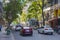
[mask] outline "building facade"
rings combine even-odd
[[[46,20],[48,20],[54,17],[54,12],[57,7],[58,1],[59,0],[47,0],[47,4],[45,5],[44,6],[44,15]]]
[[[51,4],[50,7],[46,9],[49,9],[49,10],[44,9],[46,10],[45,13],[47,17],[45,18],[48,19],[47,21],[48,21],[50,26],[55,30],[58,30],[59,27],[60,26],[60,0],[53,0],[53,2],[51,2],[51,3],[49,2]],[[48,17],[48,18],[47,18]],[[50,17],[50,18],[49,18]]]

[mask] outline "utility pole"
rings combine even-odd
[[[45,25],[44,13],[43,11],[44,7],[44,0],[42,0],[42,13],[43,21],[43,25]]]

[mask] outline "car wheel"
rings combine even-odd
[[[44,30],[42,33],[44,34]]]
[[[60,30],[58,30],[58,34],[60,34]]]
[[[22,35],[21,32],[20,35]]]
[[[14,30],[17,31],[17,29]]]
[[[22,31],[21,33],[20,31],[20,35],[23,35]]]
[[[42,34],[45,32],[43,31],[39,32]]]
[[[38,35],[40,33],[38,29]]]
[[[21,35],[22,35],[21,31],[20,34]]]
[[[34,34],[29,34],[32,36]]]
[[[24,36],[24,34],[20,33],[21,36]]]
[[[53,35],[53,32],[51,32],[51,35]]]

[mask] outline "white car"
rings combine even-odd
[[[12,26],[12,30],[15,30],[16,26]]]
[[[15,29],[16,31],[20,31],[22,26],[20,25],[16,25]]]
[[[50,34],[53,34],[54,31],[53,30],[49,25],[45,25],[45,26],[38,28],[38,33]]]
[[[58,31],[57,31],[59,35],[60,33],[60,26],[58,26]]]

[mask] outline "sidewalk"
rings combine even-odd
[[[13,34],[11,33],[10,35],[6,35],[6,33],[4,29],[6,28],[2,28],[2,31],[0,33],[0,40],[15,40]]]

